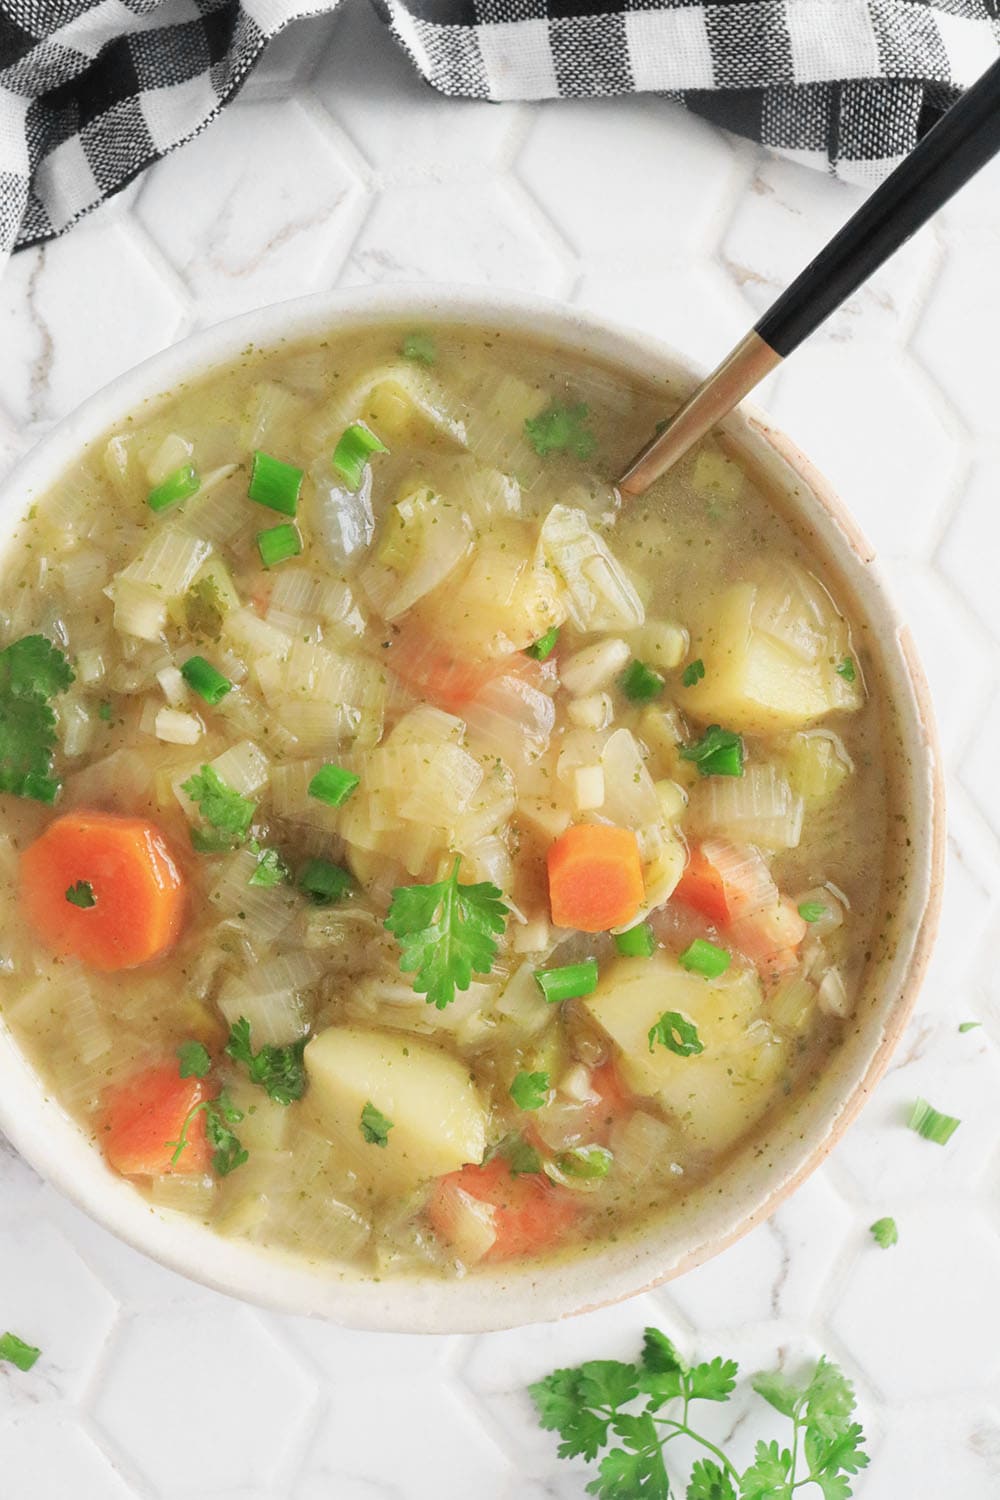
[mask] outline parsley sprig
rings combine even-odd
[[[230,1127],[244,1119],[244,1112],[232,1103],[224,1089],[216,1098],[202,1101],[192,1107],[184,1120],[179,1139],[165,1143],[175,1148],[171,1160],[172,1166],[177,1164],[188,1144],[188,1136],[192,1123],[199,1113],[204,1112],[208,1143],[213,1148],[212,1167],[217,1177],[227,1176],[249,1159],[249,1154]]]
[[[586,1489],[601,1500],[679,1499],[681,1491],[666,1469],[667,1446],[680,1436],[695,1442],[706,1454],[694,1463],[688,1477],[685,1500],[792,1500],[793,1493],[814,1484],[826,1500],[851,1500],[849,1478],[867,1465],[862,1428],[852,1420],[855,1406],[853,1387],[837,1367],[822,1357],[808,1380],[797,1384],[779,1372],[755,1376],[752,1388],[794,1425],[789,1447],[758,1440],[753,1463],[741,1472],[718,1446],[691,1426],[691,1407],[698,1401],[726,1402],[736,1387],[737,1362],[717,1358],[690,1367],[662,1332],[647,1327],[639,1363],[630,1364],[612,1360],[593,1360],[574,1368],[557,1370],[529,1388],[543,1427],[560,1433],[559,1457],[595,1461],[604,1449],[598,1476]]]
[[[56,718],[50,700],[65,691],[74,680],[74,674],[64,654],[44,636],[37,634],[23,637],[0,650],[0,791],[52,805],[61,787],[61,781],[51,774],[56,738]]]
[[[401,948],[400,967],[405,973],[414,973],[413,990],[426,995],[428,1003],[442,1010],[455,999],[456,990],[468,990],[473,974],[489,974],[497,949],[497,936],[503,933],[509,909],[502,899],[502,893],[493,883],[459,884],[460,856],[444,881],[395,888],[384,926],[398,939]]]
[[[242,796],[222,779],[211,765],[204,764],[197,773],[182,783],[182,790],[198,806],[202,816],[216,833],[212,834],[203,829],[193,828],[191,835],[194,846],[201,852],[217,852],[234,847],[246,837],[256,811],[256,803]]]
[[[596,449],[597,439],[586,425],[589,409],[585,403],[566,405],[555,401],[535,419],[526,419],[524,425],[525,435],[537,454],[543,458],[552,452],[567,451],[580,460],[588,460]]]
[[[225,1050],[226,1054],[235,1061],[245,1065],[250,1082],[264,1089],[270,1098],[279,1104],[288,1105],[304,1096],[307,1081],[303,1057],[308,1035],[288,1045],[265,1044],[255,1052],[251,1040],[251,1024],[247,1018],[241,1017],[233,1024]]]

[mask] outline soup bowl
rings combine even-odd
[[[813,466],[761,413],[745,405],[726,420],[721,434],[811,548],[847,603],[880,686],[891,803],[887,882],[894,896],[881,943],[868,964],[855,1013],[813,1085],[753,1133],[712,1176],[660,1218],[626,1229],[612,1242],[543,1262],[495,1265],[458,1279],[411,1275],[388,1281],[336,1263],[319,1265],[286,1253],[223,1237],[191,1217],[152,1205],[110,1169],[83,1129],[50,1096],[0,1015],[0,1128],[41,1175],[122,1240],[182,1274],[249,1301],[361,1328],[421,1332],[489,1330],[560,1318],[635,1294],[700,1264],[760,1222],[821,1162],[864,1103],[884,1069],[914,1004],[936,927],[943,856],[943,803],[939,756],[927,690],[909,632],[896,614],[869,544]],[[7,545],[19,519],[88,445],[130,414],[148,411],[178,387],[234,360],[248,347],[267,348],[402,319],[494,328],[585,354],[638,381],[662,387],[665,411],[691,389],[699,374],[684,358],[640,334],[558,305],[527,297],[423,288],[364,289],[313,297],[257,311],[220,325],[159,354],[91,398],[38,445],[0,489],[0,541]]]

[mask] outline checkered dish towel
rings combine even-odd
[[[1000,53],[1000,0],[374,0],[379,12],[423,76],[442,93],[495,101],[655,92],[674,98],[715,123],[849,180],[871,182],[883,176],[954,99]],[[294,20],[334,10],[341,0],[0,0],[0,256],[58,234],[121,188],[148,165],[201,130],[237,91],[270,39]]]

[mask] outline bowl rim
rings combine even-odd
[[[182,1214],[150,1205],[132,1186],[111,1172],[88,1136],[45,1091],[0,1013],[0,1127],[22,1155],[47,1181],[120,1239],[169,1268],[210,1287],[274,1309],[320,1316],[350,1327],[400,1332],[474,1332],[520,1326],[593,1310],[657,1286],[719,1252],[763,1220],[821,1163],[865,1102],[883,1072],[913,1009],[937,929],[944,869],[944,793],[941,757],[928,688],[909,630],[901,621],[870,544],[814,464],[755,407],[745,403],[721,425],[730,438],[766,467],[780,465],[804,496],[792,506],[813,527],[856,593],[865,595],[865,621],[882,625],[872,644],[893,690],[893,704],[922,750],[907,778],[915,847],[900,924],[900,946],[880,985],[891,993],[846,1093],[830,1090],[827,1108],[814,1107],[813,1141],[796,1149],[789,1139],[772,1153],[786,1163],[769,1184],[710,1212],[705,1206],[677,1247],[668,1249],[662,1219],[588,1255],[482,1271],[459,1280],[409,1276],[381,1281],[222,1237]],[[97,391],[45,435],[0,485],[0,551],[31,503],[63,473],[81,451],[115,424],[246,351],[280,347],[335,329],[415,322],[492,327],[567,346],[642,377],[688,388],[702,375],[698,366],[656,339],[616,322],[543,297],[486,289],[397,284],[314,294],[228,318],[161,351]]]

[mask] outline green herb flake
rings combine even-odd
[[[828,908],[820,902],[804,902],[798,905],[798,914],[806,923],[813,924],[823,919],[828,913]]]
[[[188,1040],[178,1045],[176,1052],[179,1064],[179,1073],[181,1078],[194,1077],[202,1080],[209,1074],[212,1064],[210,1054],[202,1042],[195,1040]]]
[[[191,635],[216,641],[220,640],[225,613],[217,580],[210,573],[195,581],[183,597],[184,626]]]
[[[939,1112],[923,1098],[918,1098],[913,1105],[907,1122],[910,1128],[926,1139],[943,1146],[949,1141],[961,1123],[960,1119]]]
[[[519,1071],[511,1084],[509,1091],[510,1096],[519,1109],[527,1111],[539,1109],[547,1103],[551,1086],[548,1072],[541,1071],[535,1072]]]
[[[849,656],[845,656],[835,669],[837,673],[849,684],[853,684],[856,680],[857,675],[854,660]]]
[[[541,1156],[536,1148],[519,1136],[515,1136],[504,1141],[499,1149],[501,1154],[507,1162],[512,1176],[541,1174],[543,1167]]]
[[[404,358],[429,366],[433,366],[437,358],[437,352],[435,340],[428,334],[417,332],[411,332],[404,337],[400,351]]]
[[[90,882],[83,880],[78,880],[65,891],[65,898],[68,903],[80,909],[89,909],[96,906],[97,900]]]
[[[275,848],[261,848],[256,851],[257,863],[247,882],[249,886],[261,888],[271,888],[290,880],[290,872],[280,853]]]
[[[655,1045],[662,1045],[677,1056],[684,1057],[701,1054],[705,1049],[700,1039],[695,1024],[677,1011],[666,1011],[647,1033],[649,1052],[653,1053]]]
[[[109,701],[103,701],[99,704],[98,711],[98,716],[101,721],[106,722],[110,722],[112,718],[112,707]]]
[[[0,1334],[0,1363],[6,1362],[13,1365],[19,1370],[26,1373],[31,1370],[41,1356],[41,1349],[26,1343],[10,1331]]]
[[[287,1106],[303,1097],[306,1091],[307,1077],[304,1062],[304,1051],[309,1038],[305,1035],[292,1043],[284,1045],[265,1044],[255,1051],[251,1039],[251,1025],[247,1018],[241,1017],[233,1024],[225,1049],[226,1054],[234,1061],[245,1066],[250,1083],[263,1089],[272,1100],[281,1105]]]
[[[23,637],[0,650],[0,791],[52,805],[61,789],[61,781],[52,775],[53,756],[56,743],[56,717],[49,700],[64,692],[74,682],[74,674],[64,654],[44,636],[37,634]]]
[[[703,660],[699,658],[689,663],[682,674],[682,684],[686,687],[692,687],[705,677],[705,669]]]
[[[384,1149],[388,1144],[389,1133],[394,1127],[393,1122],[380,1112],[371,1101],[367,1101],[362,1109],[359,1123],[362,1136],[367,1143]]]
[[[488,975],[497,951],[497,937],[504,932],[508,910],[500,890],[491,883],[459,884],[460,858],[456,858],[451,875],[441,882],[395,888],[384,926],[396,937],[401,949],[400,966],[404,973],[414,973],[413,990],[426,995],[428,1003],[442,1010],[455,999],[456,990],[468,990],[473,974]]]
[[[635,703],[648,703],[660,695],[665,687],[665,679],[661,674],[642,661],[633,658],[628,667],[619,676],[618,683],[626,698]]]
[[[898,1243],[898,1229],[894,1218],[887,1216],[876,1220],[870,1227],[870,1232],[877,1245],[884,1249],[890,1248]]]
[[[705,777],[715,775],[742,776],[744,772],[744,745],[740,735],[722,728],[718,725],[710,725],[701,739],[687,746],[681,746],[679,752],[680,758],[695,763],[700,774]]]
[[[555,401],[536,418],[524,420],[525,435],[534,450],[541,458],[555,452],[567,452],[581,461],[591,459],[597,447],[597,438],[586,426],[589,410],[586,404],[565,405]]]

